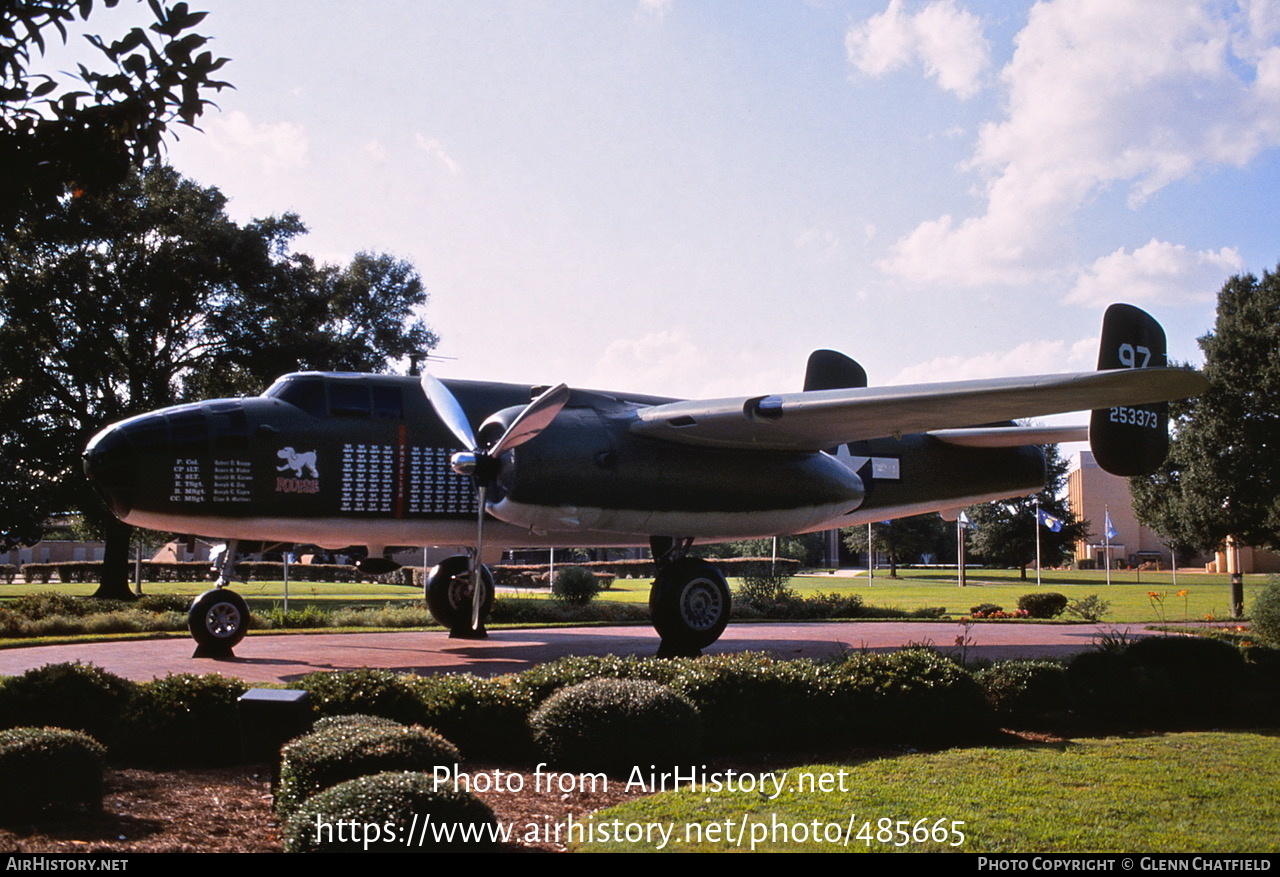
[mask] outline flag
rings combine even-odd
[[[1047,513],[1040,509],[1039,514],[1039,523],[1056,533],[1062,531],[1064,525],[1062,520]]]
[[[962,528],[975,531],[979,528],[969,520],[965,512],[961,511],[959,514],[957,519],[958,523]]]
[[[1118,534],[1112,523],[1109,514],[1109,510],[1105,514],[1105,536],[1108,541],[1115,539]]]

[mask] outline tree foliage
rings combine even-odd
[[[1228,535],[1255,547],[1280,548],[1280,273],[1265,272],[1260,280],[1251,274],[1229,278],[1219,293],[1215,327],[1198,341],[1205,357],[1203,372],[1211,386],[1198,398],[1170,404],[1173,435],[1169,456],[1157,474],[1130,480],[1135,510],[1140,520],[1181,547],[1209,552],[1222,545]]]
[[[876,523],[871,526],[872,550],[886,554],[891,562],[891,576],[896,576],[897,565],[914,561],[924,554],[939,554],[946,540],[946,525],[937,514],[930,513]],[[865,552],[867,548],[867,528],[863,526],[844,528],[842,535],[846,547],[853,552]]]
[[[91,34],[84,36],[106,63],[101,70],[78,65],[79,85],[69,90],[50,74],[31,72],[32,62],[44,55],[52,39],[66,43],[71,29],[88,18],[95,7],[94,0],[13,0],[0,4],[0,228],[10,225],[25,205],[49,206],[71,189],[92,190],[119,182],[134,168],[159,157],[163,135],[173,123],[193,127],[209,104],[206,94],[229,86],[212,76],[228,61],[202,49],[209,39],[192,31],[207,14],[191,11],[185,1],[167,5],[158,0],[146,0],[155,21],[148,28],[134,27],[117,40]],[[115,8],[120,0],[101,0],[100,6]]]
[[[1088,522],[1076,521],[1062,494],[1069,465],[1060,455],[1057,445],[1043,446],[1046,465],[1046,488],[1034,495],[971,507],[965,512],[974,526],[968,532],[970,551],[988,565],[1020,568],[1025,578],[1027,566],[1035,563],[1038,534],[1042,564],[1055,566],[1071,558],[1075,542],[1088,538]],[[1061,529],[1056,532],[1036,521],[1036,501],[1042,511],[1061,522]]]
[[[211,395],[256,392],[280,373],[299,369],[386,370],[389,359],[424,355],[437,339],[413,313],[426,302],[426,291],[412,266],[387,256],[361,253],[346,268],[318,265],[310,257],[292,252],[292,242],[306,230],[293,214],[239,226],[225,215],[222,193],[180,178],[171,168],[158,167],[128,177],[121,185],[58,201],[52,209],[28,217],[0,241],[0,350],[0,420],[4,425],[4,462],[0,466],[0,547],[33,541],[49,514],[78,509],[107,534],[109,569],[127,531],[104,511],[80,470],[79,457],[88,439],[106,424],[145,411]]]

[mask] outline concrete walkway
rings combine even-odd
[[[192,659],[194,643],[186,637],[8,649],[0,651],[0,675],[15,675],[44,664],[75,661],[92,663],[118,675],[140,681],[175,673],[217,672],[252,682],[289,682],[311,672],[369,667],[416,673],[467,672],[487,677],[517,671],[570,654],[654,655],[658,638],[649,626],[504,630],[492,632],[486,641],[450,640],[446,632],[430,631],[354,634],[251,635],[236,648],[233,660]],[[818,622],[810,623],[734,623],[706,653],[765,651],[784,658],[828,658],[860,650],[889,651],[908,644],[928,644],[946,652],[958,652],[962,627],[956,622]],[[968,632],[967,656],[987,659],[1065,657],[1089,649],[1100,632],[1099,626],[989,622],[974,624]],[[1121,625],[1116,628],[1130,636],[1145,635],[1140,625]]]

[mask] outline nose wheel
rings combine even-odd
[[[450,629],[451,638],[482,639],[488,637],[482,625],[477,629],[472,629],[472,576],[470,570],[470,559],[463,554],[448,558],[429,571],[425,585],[425,597],[429,610],[437,622]],[[482,589],[480,612],[481,621],[488,616],[493,607],[495,590],[493,575],[486,566],[480,566]]]
[[[213,588],[196,598],[189,610],[188,617],[189,631],[198,645],[193,657],[233,657],[232,649],[245,637],[249,626],[250,616],[247,605],[240,595],[224,588]]]

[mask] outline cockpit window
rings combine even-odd
[[[369,417],[371,412],[369,387],[363,382],[340,380],[333,380],[330,384],[330,413],[335,416],[350,417]]]
[[[324,417],[327,413],[327,403],[325,393],[325,379],[320,376],[309,376],[292,378],[277,383],[267,391],[267,395],[280,399],[315,417]]]
[[[373,409],[375,417],[387,419],[403,419],[403,400],[401,388],[397,386],[375,385],[373,389]]]

